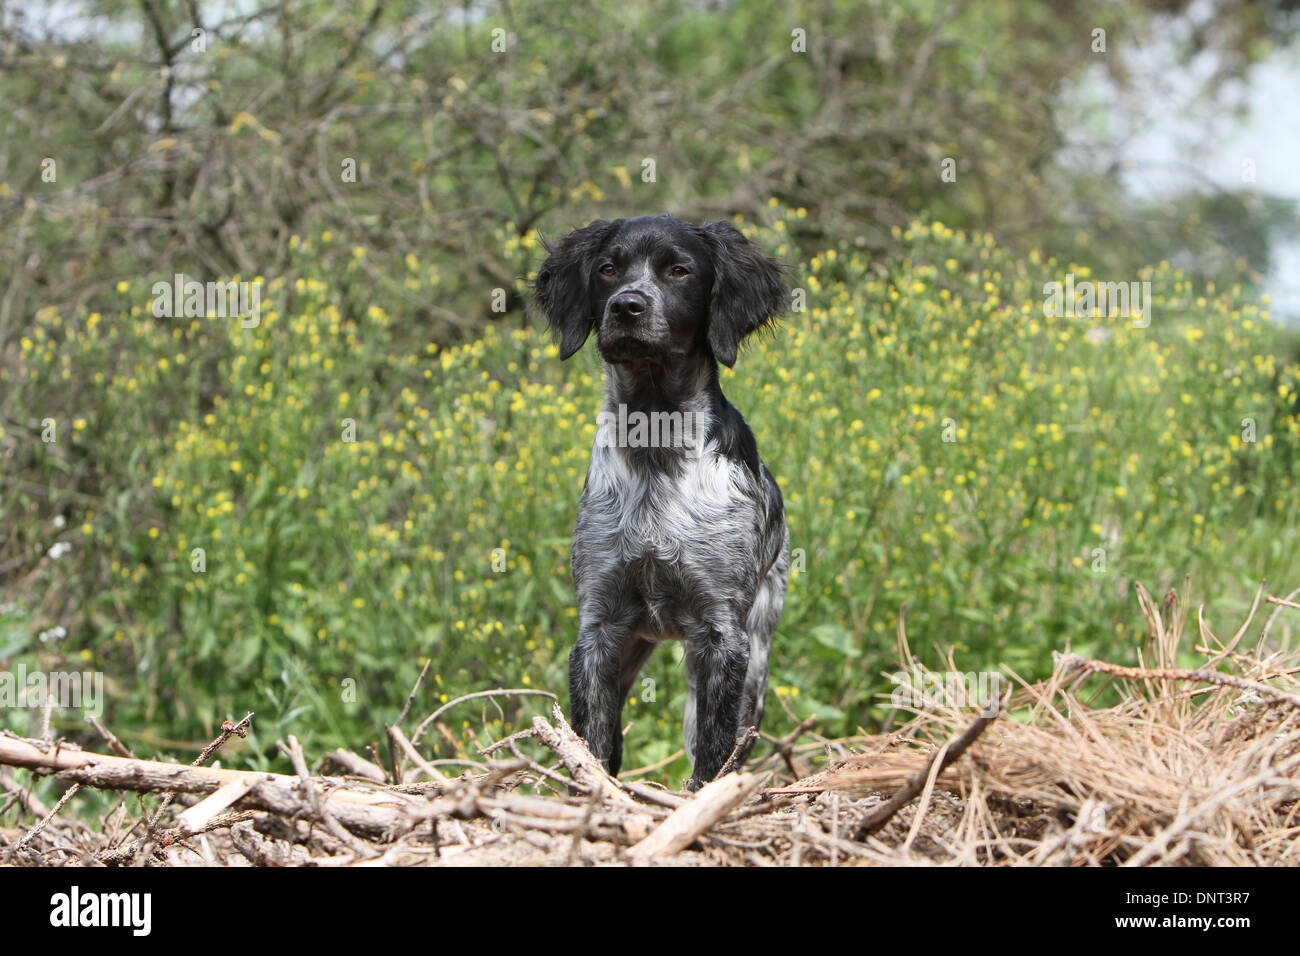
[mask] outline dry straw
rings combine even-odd
[[[117,755],[90,752],[59,742],[0,735],[0,769],[0,814],[23,819],[0,834],[0,861],[20,864],[491,865],[607,863],[701,865],[1282,865],[1300,862],[1300,688],[1287,613],[1298,608],[1295,592],[1282,599],[1258,592],[1246,619],[1229,638],[1220,640],[1198,608],[1194,637],[1187,637],[1189,603],[1172,590],[1158,607],[1141,585],[1135,590],[1148,628],[1134,667],[1059,653],[1051,677],[1032,685],[1008,671],[1009,693],[981,713],[956,697],[927,700],[896,732],[835,740],[822,738],[807,720],[782,739],[762,734],[769,747],[747,772],[729,773],[694,796],[640,781],[637,771],[610,778],[555,706],[510,735],[483,747],[476,760],[439,757],[420,739],[452,707],[497,707],[538,695],[536,691],[502,689],[466,695],[430,714],[408,739],[402,728],[420,684],[388,733],[388,762],[340,750],[326,759],[341,775],[311,775],[296,740],[285,744],[295,775],[254,773],[201,766],[235,731],[224,734],[191,766],[140,760],[116,746]],[[93,827],[75,818],[75,787],[136,791]],[[20,774],[53,774],[72,785],[54,808],[33,797]],[[942,673],[928,670],[914,658],[899,620],[901,666],[939,686]]]

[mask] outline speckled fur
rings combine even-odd
[[[684,641],[689,689],[683,731],[693,770],[689,786],[698,787],[716,775],[747,728],[759,726],[763,714],[772,639],[781,613],[788,575],[789,539],[780,489],[758,455],[752,431],[719,389],[717,362],[734,363],[739,342],[784,309],[787,290],[782,271],[730,226],[720,223],[698,228],[663,216],[589,225],[554,247],[537,275],[537,302],[562,340],[561,355],[572,355],[593,328],[607,365],[606,415],[596,437],[573,538],[572,565],[581,621],[570,661],[570,705],[574,727],[615,774],[622,762],[621,711],[639,672],[658,642]],[[693,415],[695,446],[623,447],[610,432],[620,409]],[[646,308],[635,315],[609,305],[627,292]]]

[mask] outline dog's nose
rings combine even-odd
[[[641,293],[631,290],[625,290],[612,297],[608,305],[608,310],[611,317],[616,320],[631,321],[641,316],[646,310],[648,303],[646,297]]]

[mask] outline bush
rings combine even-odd
[[[377,303],[353,315],[334,290],[364,281],[364,249],[340,273],[313,267],[326,236],[297,244],[293,276],[270,279],[257,328],[226,318],[153,319],[146,290],[123,284],[117,316],[39,314],[18,371],[4,375],[27,433],[0,436],[28,485],[49,493],[15,498],[14,531],[32,551],[51,547],[51,518],[64,515],[75,553],[41,560],[31,578],[47,596],[26,598],[0,621],[0,659],[96,667],[110,678],[110,723],[122,737],[206,738],[225,715],[259,714],[250,764],[270,762],[274,738],[290,730],[315,746],[360,746],[396,715],[425,660],[433,660],[427,692],[441,698],[497,685],[563,690],[576,613],[568,564],[569,539],[602,396],[599,360],[590,347],[564,366],[541,331],[513,315],[462,346],[440,350]],[[930,657],[954,644],[963,665],[1044,674],[1056,648],[1131,660],[1131,582],[1165,588],[1189,569],[1209,591],[1247,595],[1260,577],[1295,578],[1296,369],[1275,366],[1276,328],[1239,290],[1195,292],[1184,275],[1164,265],[1139,276],[1153,287],[1149,329],[1126,318],[1045,317],[1043,283],[1086,268],[1004,255],[988,236],[956,233],[938,223],[901,232],[903,255],[883,267],[828,249],[799,267],[807,307],[750,347],[722,387],[747,417],[786,496],[796,564],[773,658],[772,685],[796,715],[820,714],[830,735],[879,722],[901,613],[912,644]],[[661,649],[629,710],[631,767],[663,759],[679,748],[684,689],[679,647]],[[794,211],[755,234],[764,247],[795,261],[785,233]],[[410,289],[436,300],[440,275],[408,256]],[[534,236],[505,240],[520,276],[541,257]],[[41,443],[37,422],[63,423],[56,444]],[[447,727],[469,749],[478,719]],[[54,622],[68,626],[63,640],[36,637]],[[773,728],[789,722],[779,706],[768,706]]]

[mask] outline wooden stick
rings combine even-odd
[[[1074,654],[1059,656],[1058,668],[1063,672],[1082,670],[1089,673],[1100,673],[1127,679],[1149,681],[1192,681],[1232,687],[1236,689],[1251,692],[1300,707],[1300,695],[1292,694],[1259,682],[1207,669],[1133,668],[1085,658]]]
[[[244,796],[258,784],[252,776],[241,779],[230,780],[199,802],[178,815],[177,825],[183,836],[200,832],[209,822]]]
[[[94,717],[88,717],[87,719],[101,735],[116,754],[129,758],[134,758],[135,756],[111,731],[101,724],[99,720]]]
[[[884,826],[900,809],[921,793],[930,777],[931,769],[936,761],[940,762],[935,776],[954,763],[997,717],[1000,712],[1000,708],[991,715],[982,714],[958,737],[950,741],[932,755],[926,763],[893,797],[869,814],[854,830],[854,840],[861,841]]]
[[[779,739],[759,731],[759,736],[771,744],[775,753],[784,761],[791,775],[797,779],[803,775],[795,765],[793,751],[793,746],[803,734],[817,724],[818,718],[813,715],[800,722],[790,733]]]
[[[716,778],[721,778],[738,769],[742,762],[743,756],[752,740],[757,736],[757,729],[750,725],[742,733],[738,739],[733,750],[716,775]]]
[[[499,696],[541,696],[550,697],[553,701],[558,700],[555,694],[545,691],[534,689],[510,689],[498,688],[490,690],[472,693],[453,699],[439,708],[423,720],[416,728],[410,738],[413,744],[417,743],[430,725],[435,723],[438,717],[460,703],[471,700]]]
[[[367,858],[378,854],[354,837],[335,817],[320,795],[316,780],[311,777],[300,744],[294,735],[288,735],[287,742],[278,744],[282,752],[289,757],[299,777],[300,783],[299,792],[305,796],[315,816],[323,822],[329,832],[353,851],[357,858]]]
[[[433,781],[444,784],[448,782],[448,778],[429,763],[417,750],[398,725],[394,724],[387,728],[389,740],[396,745],[396,749],[400,750],[414,762],[419,770],[423,772]]]
[[[676,810],[657,828],[628,851],[629,858],[642,860],[657,856],[668,856],[683,850],[761,787],[765,777],[757,774],[740,774],[732,773],[706,785],[688,802]]]
[[[46,815],[21,838],[17,845],[17,849],[22,849],[28,845],[32,839],[42,831],[73,795],[77,793],[81,787],[81,783],[73,783],[58,800],[54,807],[50,809]]]
[[[190,767],[197,767],[203,764],[232,736],[246,737],[253,712],[249,712],[237,724],[227,720],[223,721],[218,736],[211,741],[191,763]],[[164,795],[148,822],[146,834],[153,834],[162,815],[170,805],[175,795],[175,791],[168,791]]]
[[[333,762],[350,774],[368,779],[381,784],[388,782],[386,773],[380,766],[351,751],[339,749],[326,754],[325,760]]]
[[[633,794],[646,802],[673,809],[677,808],[685,804],[689,798],[685,798],[667,790],[662,790],[644,783],[636,781],[622,781],[621,785]]]
[[[0,769],[0,786],[6,791],[15,796],[28,812],[39,817],[43,817],[50,813],[50,808],[31,793],[30,788],[24,787],[11,777],[7,770]]]
[[[589,790],[598,789],[617,802],[635,806],[635,801],[623,790],[591,752],[585,740],[576,734],[568,723],[557,703],[552,710],[557,726],[553,726],[540,715],[533,717],[533,728],[539,740],[553,751],[578,784]]]
[[[407,716],[424,678],[433,660],[429,659],[423,667],[414,684],[410,692],[403,708],[398,717],[394,723],[399,726],[403,723]]]
[[[299,795],[299,779],[294,776],[208,767],[192,767],[146,760],[136,760],[64,747],[57,748],[21,738],[0,734],[0,763],[57,775],[61,778],[96,788],[148,792],[210,794],[232,780],[254,779],[255,786],[237,803],[248,809],[260,809],[285,816],[301,815],[306,809]],[[378,835],[405,832],[429,816],[429,803],[422,798],[389,790],[379,791],[346,788],[342,780],[315,778],[333,787],[324,798],[336,818],[351,831]]]

